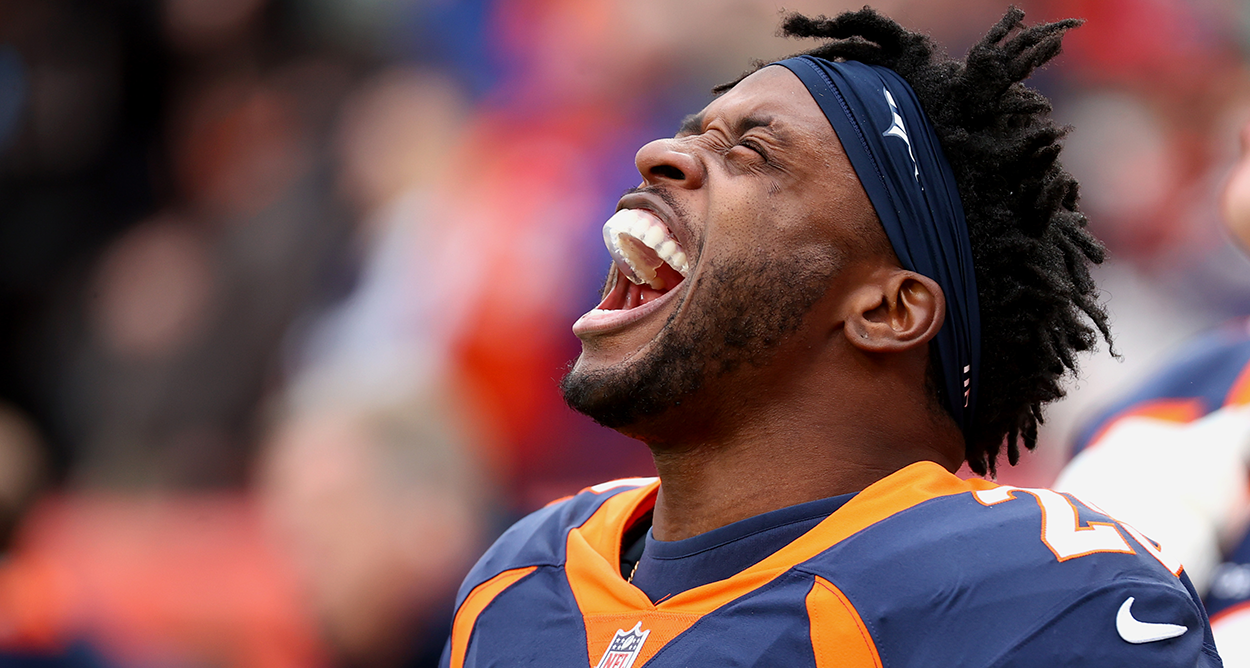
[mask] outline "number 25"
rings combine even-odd
[[[1021,492],[1032,495],[1037,501],[1041,510],[1041,540],[1055,555],[1060,562],[1098,552],[1136,553],[1116,528],[1123,529],[1148,553],[1154,557],[1174,574],[1179,575],[1182,565],[1131,526],[1122,522],[1088,522],[1086,526],[1081,526],[1077,508],[1066,495],[1047,489],[1020,488],[1004,485],[993,489],[974,492],[976,500],[986,506],[993,506],[1018,497]]]

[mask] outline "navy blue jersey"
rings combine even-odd
[[[852,498],[854,493],[799,504],[762,514],[682,540],[674,541],[658,541],[648,529],[645,547],[628,579],[654,602],[692,588],[729,577],[760,561],[808,531]]]
[[[598,486],[532,514],[505,533],[474,568],[460,590],[452,634],[442,665],[448,668],[528,665],[609,668],[704,666],[866,667],[947,666],[1219,666],[1205,612],[1181,570],[1149,540],[1067,496],[1047,490],[1025,490],[978,480],[960,480],[936,464],[922,461],[869,486],[816,525],[769,556],[733,575],[672,595],[655,604],[620,574],[620,552],[624,532],[653,508],[659,483],[653,480],[622,481]]]

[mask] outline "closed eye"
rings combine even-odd
[[[756,153],[767,162],[768,160],[768,153],[761,143],[758,142],[751,138],[743,138],[738,141],[737,146],[742,146]]]

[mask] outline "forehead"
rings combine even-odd
[[[750,75],[711,103],[701,112],[687,121],[682,131],[698,131],[698,128],[686,127],[693,123],[704,124],[720,118],[731,123],[747,118],[765,121],[769,128],[782,135],[792,135],[811,149],[831,141],[840,150],[836,136],[829,122],[802,82],[790,70],[780,66],[768,66]]]

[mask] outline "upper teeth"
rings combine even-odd
[[[655,289],[663,289],[667,287],[656,271],[662,263],[666,263],[684,277],[688,275],[689,269],[687,256],[671,235],[666,226],[652,214],[640,210],[624,209],[616,213],[604,224],[603,231],[605,244],[622,274],[635,284],[646,284]]]

